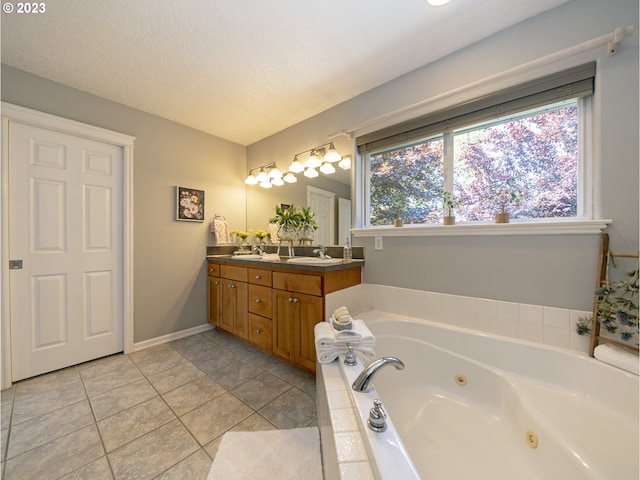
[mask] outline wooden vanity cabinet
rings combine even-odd
[[[255,268],[223,261],[209,263],[209,321],[218,327],[253,344],[262,350],[273,354],[306,371],[315,372],[316,360],[314,328],[317,323],[323,321],[325,316],[325,295],[359,284],[361,280],[361,267],[355,265],[350,268],[328,271],[289,269],[285,267],[261,265]]]
[[[321,296],[315,296],[296,292],[273,289],[274,304],[273,323],[274,327],[273,352],[277,355],[288,360],[294,364],[311,371],[315,371],[316,359],[314,335],[314,328],[315,324],[323,321],[323,300]]]
[[[248,301],[248,272],[246,267],[242,267],[226,265],[220,265],[221,297],[221,303],[219,327],[243,339],[248,339],[248,311],[247,307]]]
[[[268,270],[248,268],[249,290],[248,304],[249,320],[248,340],[263,350],[272,353],[272,337],[273,333],[272,312],[272,272]]]
[[[208,265],[208,322],[216,326],[220,326],[221,304],[221,284],[219,275],[220,265],[209,262]]]

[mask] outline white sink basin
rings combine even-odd
[[[256,254],[246,254],[242,255],[233,255],[232,259],[249,260],[260,260],[262,259],[262,255]]]
[[[326,265],[337,264],[342,263],[342,259],[340,258],[335,259],[331,258],[309,257],[295,257],[287,259],[287,263],[301,264],[314,265]]]

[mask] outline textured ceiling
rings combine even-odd
[[[2,62],[38,75],[180,123],[246,146],[505,28],[568,0],[454,0],[444,7],[432,7],[420,0],[193,0],[47,0],[45,14],[2,14]]]

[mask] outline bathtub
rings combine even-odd
[[[432,480],[457,479],[560,479],[637,480],[639,476],[638,453],[639,446],[638,377],[585,356],[555,348],[378,311],[369,311],[356,316],[365,321],[377,339],[376,356],[398,356],[407,366],[401,372],[388,365],[374,377],[374,390],[368,393],[355,392],[349,387],[364,366],[347,367],[340,361],[318,367],[318,420],[322,438],[325,478],[419,479]],[[377,434],[366,427],[366,421],[375,398],[380,398],[388,415],[388,430]]]

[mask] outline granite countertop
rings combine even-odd
[[[346,263],[312,264],[314,263],[289,263],[289,257],[281,256],[279,261],[265,261],[258,259],[243,258],[243,255],[221,254],[210,254],[206,256],[206,261],[214,261],[251,267],[274,267],[299,270],[323,272],[339,270],[364,266],[364,259],[354,259],[350,262]],[[293,257],[294,262],[303,261],[300,257]],[[333,260],[341,260],[339,257]]]

